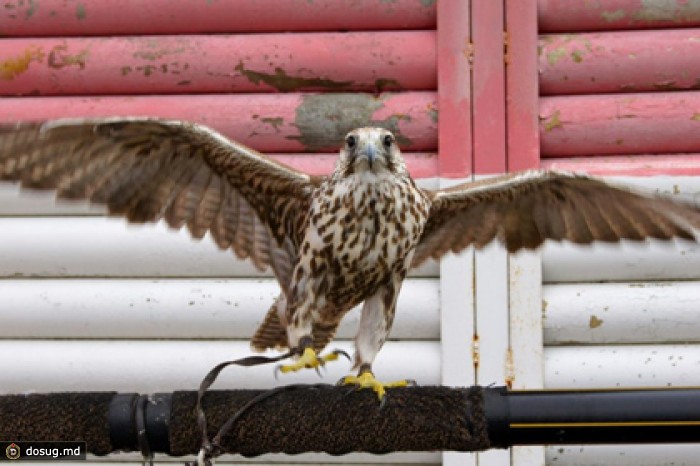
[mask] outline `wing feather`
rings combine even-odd
[[[588,244],[595,241],[615,242],[622,239],[641,240],[652,238],[667,240],[672,238],[695,239],[692,229],[700,229],[700,208],[658,196],[652,196],[609,185],[601,180],[576,174],[548,171],[530,171],[463,184],[448,189],[427,192],[432,202],[429,218],[413,258],[413,267],[430,258],[439,258],[448,251],[457,252],[469,246],[482,247],[495,239],[501,241],[510,252],[540,247],[546,239],[571,241],[580,244]]]
[[[239,258],[250,258],[260,270],[272,264],[276,274],[287,275],[295,256],[311,194],[321,181],[282,165],[203,126],[177,121],[135,117],[134,118],[68,119],[0,126],[0,179],[20,182],[23,188],[55,189],[59,198],[85,199],[107,206],[110,214],[124,216],[131,222],[153,222],[164,219],[170,227],[179,229],[186,225],[193,237],[202,238],[208,231],[221,249],[231,248]]]

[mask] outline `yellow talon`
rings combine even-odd
[[[357,376],[345,376],[338,384],[345,385],[357,385],[359,389],[370,388],[376,393],[380,401],[383,402],[384,397],[386,394],[386,388],[405,387],[411,385],[415,385],[415,382],[407,380],[403,380],[387,383],[382,383],[377,380],[372,372],[366,371]]]
[[[277,368],[278,371],[283,373],[294,372],[307,368],[316,369],[318,373],[319,368],[324,366],[326,362],[337,360],[340,355],[350,358],[344,351],[334,351],[321,357],[318,356],[314,349],[307,347],[304,350],[300,358],[292,364],[284,365],[279,365]]]

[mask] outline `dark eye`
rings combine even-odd
[[[351,135],[348,135],[346,139],[346,143],[348,148],[353,149],[356,145],[357,141],[355,136]]]
[[[383,138],[383,144],[386,148],[390,148],[392,145],[394,141],[392,136],[390,135],[385,135]]]

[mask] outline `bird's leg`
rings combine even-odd
[[[345,352],[341,350],[335,350],[323,356],[319,356],[313,348],[313,339],[309,336],[305,336],[300,339],[297,347],[294,351],[299,357],[294,363],[286,365],[278,365],[276,372],[286,373],[298,371],[302,369],[309,368],[315,369],[320,376],[319,368],[324,366],[328,362],[337,360],[342,355],[349,359],[349,355]]]
[[[387,383],[379,382],[375,377],[371,369],[371,365],[367,364],[363,364],[359,369],[357,376],[347,376],[341,379],[338,383],[340,385],[355,385],[358,389],[369,388],[373,390],[377,395],[381,403],[384,403],[387,388],[405,387],[415,385],[415,381],[406,379]]]
[[[371,365],[386,339],[389,333],[393,321],[396,298],[400,287],[400,280],[383,287],[365,301],[355,342],[356,344],[355,365],[358,369],[358,376],[346,376],[337,383],[341,385],[356,385],[359,389],[370,388],[376,393],[381,403],[383,403],[387,388],[400,387],[415,385],[415,381],[403,380],[387,383],[382,383],[376,380],[371,369]]]

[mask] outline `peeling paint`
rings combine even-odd
[[[694,112],[690,119],[694,121],[700,121],[700,112]]]
[[[601,16],[603,20],[609,23],[615,22],[625,18],[625,11],[622,9],[612,11],[605,11],[601,12]]]
[[[25,13],[25,20],[29,20],[36,12],[37,11],[39,6],[36,0],[30,0],[28,1],[29,7]]]
[[[410,119],[407,115],[394,114],[383,120],[374,119],[373,114],[384,107],[384,100],[391,96],[385,95],[378,97],[359,93],[341,94],[310,94],[302,96],[302,103],[297,107],[294,124],[298,129],[300,134],[296,136],[287,136],[288,139],[299,140],[308,151],[331,150],[336,148],[346,133],[355,128],[366,126],[376,126],[385,128],[393,132],[399,144],[405,147],[412,144],[411,140],[402,134],[399,125],[399,121]]]
[[[567,52],[564,47],[560,47],[548,52],[547,53],[547,61],[550,65],[554,65],[561,59],[567,56]]]
[[[70,66],[78,66],[81,70],[85,68],[87,59],[89,55],[89,49],[84,49],[76,54],[69,54],[65,53],[69,48],[65,45],[58,45],[53,47],[49,53],[47,62],[49,67],[56,69],[59,69]]]
[[[656,83],[652,83],[653,87],[659,90],[676,90],[678,89],[677,82],[674,80],[670,80],[661,82]]]
[[[244,65],[241,61],[234,69],[254,84],[258,85],[262,82],[282,92],[288,92],[297,91],[303,89],[316,89],[321,88],[326,89],[339,90],[348,89],[354,84],[353,81],[335,81],[318,77],[312,78],[306,78],[288,75],[282,68],[276,66],[274,75],[267,73],[245,69]]]
[[[266,118],[261,118],[261,121],[270,125],[274,128],[277,133],[280,133],[280,129],[284,122],[284,119],[281,117],[264,117]]]
[[[577,63],[581,63],[583,60],[583,56],[584,52],[579,50],[573,50],[571,53],[571,58],[573,62]]]
[[[434,6],[435,5],[437,0],[419,0],[421,5],[426,8],[430,8]]]
[[[434,105],[430,105],[428,109],[428,114],[430,119],[432,123],[437,124],[438,124],[439,116],[439,111]]]
[[[676,0],[642,0],[640,9],[631,16],[636,21],[652,22],[685,21],[693,21],[700,20],[700,0],[686,0],[682,1]]]
[[[589,327],[592,329],[598,328],[599,327],[603,324],[603,320],[594,315],[591,315],[589,323]]]
[[[150,64],[133,67],[129,66],[122,66],[120,72],[122,76],[126,76],[133,72],[141,74],[146,77],[148,77],[156,73],[165,74],[179,75],[189,69],[189,63],[180,64],[179,62],[172,62],[170,63]],[[182,83],[191,84],[190,80],[185,80],[177,83],[179,85]]]
[[[558,127],[562,127],[563,125],[560,119],[560,110],[555,110],[552,114],[543,124],[545,132],[548,132]]]
[[[186,50],[184,46],[170,49],[166,48],[162,48],[154,50],[152,49],[158,46],[157,42],[151,42],[146,46],[151,48],[135,51],[132,56],[135,58],[153,61],[157,60],[161,58],[166,55],[182,53]]]
[[[87,18],[85,7],[82,3],[78,3],[76,7],[76,18],[79,20],[83,20]]]
[[[374,85],[376,93],[380,93],[387,90],[397,90],[402,89],[401,85],[396,79],[388,78],[380,78],[375,80],[375,85]]]
[[[32,61],[43,62],[44,54],[40,47],[29,47],[19,56],[0,61],[0,79],[6,80],[10,80],[26,71],[29,67]]]

